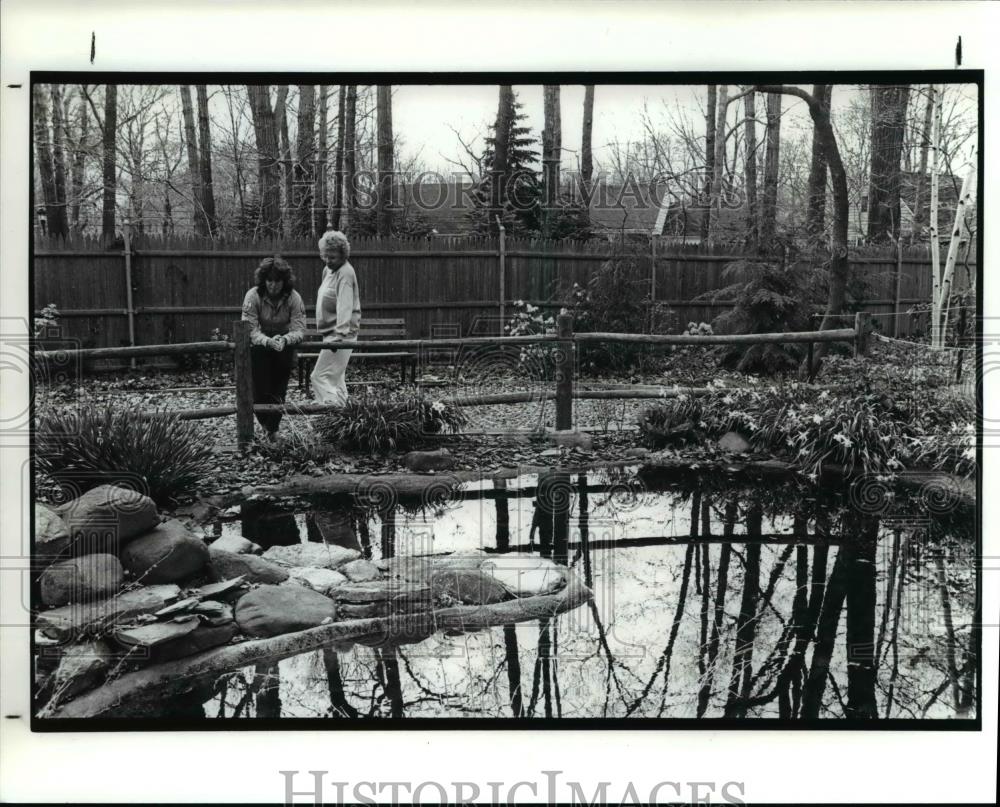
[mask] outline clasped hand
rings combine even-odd
[[[279,334],[278,336],[268,338],[267,344],[269,348],[279,352],[283,351],[286,346],[285,338]]]

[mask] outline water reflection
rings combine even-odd
[[[439,633],[411,644],[330,648],[291,658],[269,668],[232,673],[207,706],[209,715],[356,718],[442,717],[821,718],[967,718],[975,716],[978,633],[973,630],[976,590],[974,520],[971,513],[934,511],[918,498],[896,497],[888,508],[860,510],[847,496],[788,484],[735,484],[722,480],[658,480],[599,470],[577,475],[559,469],[537,476],[487,480],[434,507],[365,507],[348,498],[322,500],[306,515],[243,512],[244,536],[291,538],[288,517],[297,525],[295,540],[323,540],[355,548],[370,558],[481,548],[493,553],[534,552],[574,568],[595,595],[587,606],[551,618],[456,635]]]

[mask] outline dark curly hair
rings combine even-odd
[[[261,297],[266,296],[266,281],[270,279],[283,281],[282,295],[286,295],[294,289],[295,276],[290,264],[278,255],[264,257],[255,271],[254,283]]]

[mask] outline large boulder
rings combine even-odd
[[[159,663],[191,655],[229,642],[236,635],[236,626],[232,619],[214,625],[203,623],[197,616],[188,619],[154,623],[122,629],[116,632],[115,639],[122,647],[128,650],[130,660],[151,663]]]
[[[411,451],[405,454],[402,459],[404,465],[409,469],[416,472],[420,472],[444,470],[452,470],[456,464],[456,459],[446,447],[431,451]]]
[[[156,527],[159,522],[156,506],[152,499],[133,490],[111,485],[100,485],[58,508],[57,513],[67,522],[73,542],[84,544],[90,548],[98,547],[115,554],[130,541]]]
[[[747,439],[739,433],[734,431],[728,431],[717,442],[717,447],[724,452],[737,454],[748,453],[751,449],[751,445]]]
[[[547,438],[549,442],[561,447],[574,448],[589,451],[593,450],[593,439],[591,435],[574,430],[560,430],[547,433]]]
[[[44,504],[36,503],[34,509],[34,543],[36,558],[43,560],[53,560],[67,551],[72,541],[68,525],[60,516]]]
[[[42,602],[47,606],[56,607],[72,603],[85,603],[103,599],[116,593],[122,584],[123,576],[122,565],[115,556],[107,554],[91,554],[85,556],[56,562],[47,568],[40,577],[40,594]]]
[[[239,554],[219,549],[214,544],[209,547],[210,563],[214,578],[218,580],[225,580],[242,576],[247,582],[256,583],[275,584],[283,582],[288,579],[289,574],[286,569],[270,561],[252,554]]]
[[[483,605],[496,603],[511,599],[512,596],[506,587],[489,574],[476,570],[450,569],[441,569],[434,572],[430,580],[430,584],[435,600],[441,602]]]
[[[56,669],[48,683],[51,698],[45,709],[51,709],[101,684],[112,666],[113,652],[104,641],[92,641],[67,646],[63,652]]]
[[[335,545],[315,542],[311,542],[280,546],[272,546],[261,556],[265,559],[286,567],[298,567],[309,566],[319,568],[334,569],[359,557],[360,553],[356,550]]]
[[[309,567],[292,567],[287,573],[289,581],[305,586],[326,596],[330,590],[346,583],[348,579],[344,574],[330,569]]]
[[[363,559],[358,559],[349,562],[343,565],[340,570],[347,578],[353,582],[364,582],[380,580],[382,576],[380,570],[370,561]]]
[[[249,540],[241,536],[233,534],[229,534],[221,537],[210,544],[209,548],[213,551],[220,550],[236,554],[259,554],[261,551],[261,547]]]
[[[502,585],[515,597],[524,597],[551,594],[565,587],[567,583],[566,569],[549,559],[531,555],[511,555],[497,555],[482,564],[481,569]]]
[[[312,628],[333,620],[336,616],[336,605],[331,599],[304,586],[275,586],[265,585],[251,591],[242,597],[237,603],[235,611],[236,622],[245,635],[260,637],[269,637]]]
[[[209,550],[203,541],[189,531],[179,520],[168,520],[140,538],[133,539],[121,552],[122,565],[131,573],[133,579],[149,584],[169,583],[183,580],[203,570],[209,561]]]

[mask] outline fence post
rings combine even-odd
[[[649,332],[654,334],[654,328],[656,304],[656,282],[658,235],[654,234],[651,237],[651,267],[650,290]]]
[[[237,443],[238,450],[243,450],[252,442],[254,430],[253,393],[250,334],[250,323],[243,321],[236,321],[233,326],[234,356],[234,377],[236,393]]]
[[[893,313],[893,338],[899,338],[900,322],[900,311],[901,289],[903,261],[903,253],[902,238],[901,236],[896,240],[897,252],[897,257],[894,298]]]
[[[506,258],[505,229],[499,216],[496,217],[498,227],[499,249],[499,302],[500,324],[499,335],[504,336],[505,316],[505,297],[506,293],[505,288]]]
[[[562,430],[573,429],[573,394],[575,359],[575,344],[572,340],[573,334],[573,317],[568,314],[560,314],[557,319],[557,335],[566,341],[559,342],[556,354],[557,361],[556,372],[556,430]]]
[[[123,223],[123,241],[127,314],[129,339],[129,346],[136,346],[135,333],[133,287],[131,257],[130,218],[126,216]],[[132,358],[129,365],[133,370],[136,366],[136,360]]]
[[[866,353],[867,342],[862,312],[855,313],[854,328],[855,333],[854,338],[854,357],[864,356]]]

